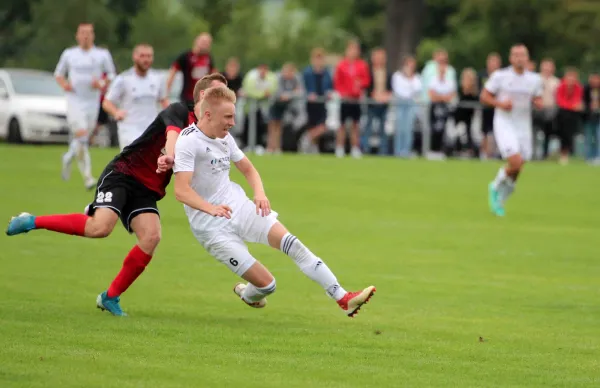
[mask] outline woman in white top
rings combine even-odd
[[[430,111],[431,139],[431,153],[442,156],[444,136],[446,124],[449,114],[449,104],[456,96],[457,87],[454,79],[446,79],[447,63],[440,63],[438,67],[438,74],[436,78],[431,81],[428,92],[431,100]]]
[[[419,76],[416,72],[416,60],[410,56],[406,56],[402,62],[402,68],[394,73],[392,77],[392,87],[396,103],[395,135],[394,138],[394,155],[398,157],[410,157],[413,144],[413,132],[416,110],[416,99],[422,89],[421,81]]]

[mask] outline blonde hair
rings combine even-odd
[[[196,82],[193,92],[193,100],[195,105],[200,100],[201,92],[211,87],[213,81],[217,81],[222,83],[227,87],[227,80],[222,74],[218,73],[211,73],[213,74],[206,75]]]
[[[464,69],[461,74],[461,81],[460,79],[461,88],[465,91],[470,91],[476,94],[480,93],[478,89],[479,89],[477,79],[477,74],[474,69],[469,67]],[[471,84],[468,83],[469,79],[471,82]]]
[[[212,87],[205,90],[203,98],[200,104],[200,111],[202,116],[211,104],[212,105],[218,102],[229,102],[235,104],[236,102],[236,96],[234,92],[225,86],[219,86],[215,87]]]

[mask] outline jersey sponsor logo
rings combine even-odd
[[[212,159],[210,162],[211,165],[216,165],[221,163],[225,163],[230,161],[230,157],[221,157],[223,158]]]

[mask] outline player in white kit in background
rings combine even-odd
[[[531,159],[533,150],[532,107],[532,102],[538,109],[542,109],[542,80],[538,74],[526,70],[529,57],[527,48],[520,43],[512,47],[510,53],[510,60],[511,66],[495,71],[485,85],[480,98],[482,103],[495,107],[494,120],[494,136],[500,152],[507,165],[501,167],[495,178],[488,186],[489,196],[488,200],[491,211],[498,216],[505,216],[504,203],[514,190],[518,176],[525,162]]]
[[[258,308],[266,306],[265,297],[275,291],[276,283],[272,274],[250,254],[245,242],[261,243],[279,249],[292,258],[303,273],[323,287],[327,294],[336,301],[348,316],[352,317],[375,292],[375,287],[371,286],[359,292],[346,292],[340,285],[335,276],[323,261],[312,253],[300,240],[290,233],[277,219],[277,213],[270,210],[270,203],[265,194],[261,178],[254,166],[239,148],[229,131],[234,125],[236,98],[234,92],[224,86],[207,89],[202,100],[195,107],[195,114],[199,121],[182,131],[175,148],[175,196],[184,206],[193,233],[202,246],[215,258],[249,283],[238,283],[233,290],[244,302],[252,307]],[[248,198],[241,186],[229,180],[231,161],[244,176],[254,191],[254,202]]]
[[[121,151],[139,137],[153,121],[161,110],[166,108],[169,104],[166,91],[166,84],[160,74],[151,69],[154,54],[152,46],[145,44],[140,44],[133,49],[133,67],[118,75],[112,83],[103,102],[103,107],[107,113],[117,120],[119,144]]]
[[[68,151],[64,154],[62,162],[62,175],[65,180],[69,179],[72,160],[76,157],[86,188],[91,189],[95,187],[96,181],[92,175],[91,160],[89,152],[89,137],[96,126],[100,105],[100,92],[115,75],[115,69],[112,58],[108,50],[94,46],[94,32],[93,25],[85,23],[78,26],[76,37],[78,46],[69,48],[63,51],[55,71],[55,77],[58,83],[66,91],[68,109],[67,114],[67,121],[71,131],[71,138]],[[107,81],[102,79],[104,73],[107,73]]]

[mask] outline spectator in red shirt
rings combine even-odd
[[[580,124],[581,114],[584,108],[583,99],[583,88],[579,81],[578,71],[573,68],[568,68],[556,92],[556,100],[559,108],[558,119],[558,129],[561,142],[561,154],[560,163],[564,165],[568,163],[569,154],[573,151],[573,141],[574,133],[577,131]]]
[[[196,82],[206,75],[213,73],[217,71],[212,57],[210,53],[212,42],[211,34],[203,33],[196,37],[192,49],[181,53],[172,64],[167,80],[167,95],[169,95],[173,81],[177,72],[181,71],[183,75],[183,85],[181,93],[181,101],[189,105],[193,103],[193,90]]]
[[[336,157],[345,157],[345,145],[346,135],[345,124],[349,118],[352,122],[350,138],[351,146],[351,155],[356,158],[361,157],[359,138],[361,111],[360,100],[364,95],[371,82],[368,65],[364,60],[360,59],[360,45],[358,41],[353,40],[348,43],[344,57],[338,64],[335,70],[333,83],[335,91],[339,94],[342,99],[341,110],[341,127],[338,129],[336,141]]]

